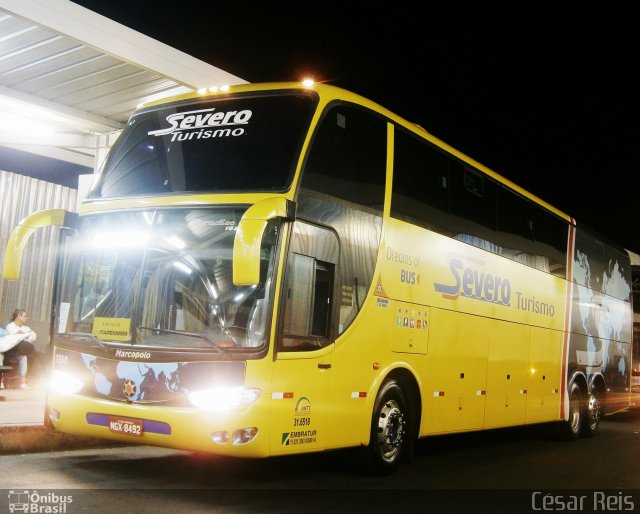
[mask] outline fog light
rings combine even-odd
[[[253,440],[258,433],[258,429],[255,427],[250,427],[248,428],[240,429],[233,432],[233,445],[239,445],[247,443]]]
[[[229,436],[227,431],[218,431],[220,432],[216,432],[212,433],[212,439],[215,443],[220,444],[226,444],[228,441]]]
[[[57,409],[53,408],[50,408],[49,415],[50,420],[55,421],[59,421],[60,419],[60,413]]]

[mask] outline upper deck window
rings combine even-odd
[[[302,142],[307,130],[317,100],[313,92],[296,92],[230,96],[193,100],[154,107],[134,114],[109,154],[99,178],[88,198],[105,198],[187,192],[236,192],[285,191],[290,187]]]

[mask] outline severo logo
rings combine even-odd
[[[253,114],[251,110],[214,112],[215,108],[205,109],[175,113],[166,116],[166,121],[170,126],[165,128],[148,132],[148,135],[159,136],[171,134],[175,132],[192,131],[198,131],[206,128],[225,127],[231,126],[246,125],[249,121]],[[235,136],[240,134],[233,134],[234,131],[228,131]]]
[[[508,279],[478,269],[478,265],[484,265],[484,262],[476,259],[467,259],[467,265],[462,258],[452,256],[449,260],[450,270],[455,282],[451,284],[434,283],[434,289],[448,299],[455,299],[461,296],[492,303],[509,306],[511,297],[511,285]]]

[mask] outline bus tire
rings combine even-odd
[[[561,429],[560,434],[562,439],[569,441],[575,441],[580,437],[585,423],[585,409],[582,389],[576,382],[572,382],[569,388],[569,411],[568,420],[561,422]]]
[[[588,397],[588,402],[585,408],[585,418],[582,429],[582,435],[585,437],[592,437],[596,432],[603,413],[602,410],[603,407],[601,393],[597,387],[594,387]]]
[[[378,394],[373,410],[369,445],[364,448],[365,464],[369,472],[374,475],[387,475],[395,471],[401,461],[406,461],[405,453],[412,450],[412,444],[409,428],[409,414],[408,403],[403,390],[397,381],[389,380],[383,384]]]

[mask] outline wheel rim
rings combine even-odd
[[[600,419],[601,415],[601,404],[596,394],[592,392],[590,396],[588,405],[589,423],[592,429],[596,427]]]
[[[577,434],[579,432],[580,428],[581,419],[580,394],[576,391],[572,393],[570,403],[570,410],[569,419],[570,427],[573,433]]]
[[[390,462],[394,461],[398,456],[402,449],[405,432],[405,417],[399,404],[394,400],[390,400],[385,403],[381,410],[378,421],[377,438],[381,456],[385,461]]]

